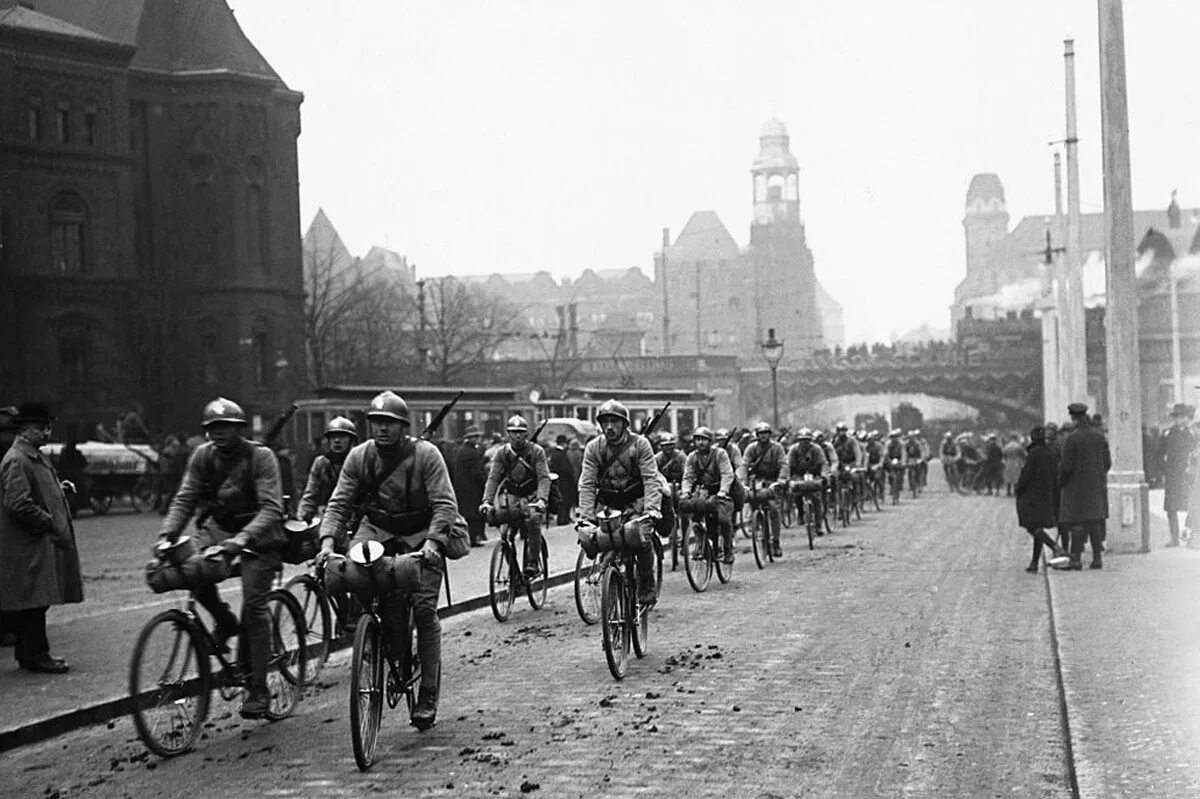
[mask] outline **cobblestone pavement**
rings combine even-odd
[[[1079,793],[1083,797],[1177,797],[1181,799],[1200,797],[1200,634],[1200,550],[1158,549],[1168,538],[1160,491],[1152,499],[1152,553],[1106,556],[1103,571],[1053,572],[1050,583]]]
[[[294,718],[275,724],[242,723],[227,702],[215,701],[208,733],[193,753],[166,762],[147,755],[124,718],[0,756],[0,793],[6,796],[331,796],[402,793],[408,796],[550,796],[893,797],[1069,797],[1071,793],[1043,577],[1025,574],[1026,536],[1015,528],[1011,501],[937,494],[868,516],[849,529],[820,539],[813,553],[789,535],[783,560],[759,572],[744,548],[732,583],[694,594],[680,573],[669,574],[652,624],[649,655],[632,663],[626,680],[614,682],[605,667],[598,628],[585,626],[576,615],[569,587],[554,590],[546,610],[520,612],[502,626],[485,610],[444,621],[444,683],[438,727],[418,735],[398,712],[385,714],[379,763],[365,775],[354,768],[348,734],[346,654],[341,654]]]

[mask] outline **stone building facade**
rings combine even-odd
[[[302,95],[289,89],[242,32],[224,0],[45,0],[19,5],[0,0],[0,282],[0,383],[8,401],[41,398],[55,405],[63,431],[82,435],[136,407],[153,431],[194,428],[202,403],[218,393],[237,398],[253,414],[269,417],[303,385],[303,309],[296,144]]]

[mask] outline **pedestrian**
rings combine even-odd
[[[2,406],[0,410],[0,461],[15,442],[19,429],[15,422],[15,418],[19,410],[13,406]],[[15,635],[5,627],[2,606],[0,604],[0,646],[13,646],[16,640]]]
[[[88,462],[87,458],[78,448],[74,435],[68,434],[65,442],[57,457],[56,469],[61,479],[69,483],[72,488],[67,492],[68,504],[74,516],[80,508],[88,504],[88,499],[91,495],[90,480],[85,473]]]
[[[1072,403],[1068,408],[1073,429],[1064,442],[1058,473],[1060,489],[1059,523],[1070,527],[1070,562],[1067,568],[1073,570],[1082,569],[1081,560],[1085,539],[1090,540],[1092,554],[1091,569],[1102,569],[1101,550],[1106,520],[1108,516],[1107,474],[1113,464],[1106,436],[1097,428],[1093,427],[1087,413],[1086,403]]]
[[[1002,449],[1004,466],[1003,479],[1006,491],[1006,496],[1014,496],[1014,487],[1020,475],[1027,456],[1027,451],[1021,440],[1020,433],[1013,432],[1009,437]]]
[[[582,443],[576,438],[572,437],[568,443],[567,448],[567,455],[573,469],[573,472],[578,478],[581,474],[584,452]],[[578,507],[578,491],[576,486],[576,505]]]
[[[1189,406],[1177,402],[1173,407],[1171,415],[1173,424],[1160,439],[1157,456],[1159,471],[1164,480],[1164,510],[1167,516],[1170,538],[1166,547],[1178,547],[1180,543],[1179,513],[1188,511],[1189,481],[1188,469],[1191,456],[1196,444],[1196,439],[1190,428]]]
[[[189,453],[183,437],[173,434],[168,434],[160,455],[160,476],[161,480],[159,502],[160,515],[165,515],[176,492],[182,480],[186,466]]]
[[[987,437],[984,449],[984,481],[989,495],[998,494],[1003,480],[1003,451],[999,443],[997,434],[991,433]]]
[[[555,481],[559,494],[556,524],[563,525],[571,523],[573,510],[577,504],[578,492],[577,487],[578,473],[573,466],[567,450],[569,440],[565,434],[558,434],[553,446],[547,449],[550,471],[558,477]]]
[[[487,472],[484,467],[484,457],[481,445],[482,433],[479,427],[473,425],[466,428],[461,446],[457,448],[451,468],[451,480],[458,504],[459,512],[467,523],[471,546],[480,548],[487,541],[485,519],[479,511],[483,496]]]
[[[4,611],[4,626],[16,635],[14,656],[22,670],[61,675],[70,669],[65,660],[51,656],[46,629],[46,615],[50,605],[83,602],[82,577],[71,516],[63,487],[49,458],[39,450],[48,441],[52,421],[49,408],[40,402],[20,405],[14,420],[18,428],[17,438],[0,463],[0,606]]]
[[[1065,552],[1044,530],[1055,526],[1057,485],[1058,459],[1053,450],[1047,446],[1045,428],[1039,425],[1029,430],[1030,443],[1026,449],[1026,456],[1013,489],[1015,497],[1019,525],[1027,531],[1033,540],[1032,558],[1026,571],[1037,574],[1043,547],[1052,551],[1056,561],[1064,556]]]

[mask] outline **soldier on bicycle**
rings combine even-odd
[[[336,485],[343,465],[350,450],[359,440],[357,428],[351,420],[345,417],[340,416],[330,420],[324,432],[327,451],[316,458],[312,464],[305,489],[301,497],[296,517],[305,522],[311,522],[328,502]]]
[[[679,514],[678,501],[679,488],[682,482],[686,458],[677,448],[677,440],[674,434],[667,432],[658,437],[660,450],[655,457],[656,464],[668,487],[661,504],[663,523],[659,528],[660,536],[664,537],[673,529],[675,516]]]
[[[727,451],[722,447],[713,447],[713,435],[709,428],[702,426],[693,431],[694,450],[687,457],[681,491],[681,499],[690,499],[694,488],[703,487],[710,497],[715,497],[717,501],[717,515],[721,537],[722,558],[724,563],[730,564],[734,563],[732,517],[733,507],[730,493],[734,480],[734,471]]]
[[[814,441],[814,433],[808,428],[801,428],[797,434],[797,441],[788,454],[788,468],[791,479],[803,479],[807,476],[812,476],[818,479],[824,484],[829,473],[829,467],[823,448]],[[814,496],[819,517],[824,517],[824,509],[821,492],[817,492]],[[823,529],[818,527],[818,535],[824,535]]]
[[[787,483],[790,471],[787,455],[782,445],[772,439],[772,427],[765,422],[759,422],[754,429],[755,440],[747,447],[741,465],[738,469],[738,476],[744,485],[752,486],[754,480],[765,480],[771,484],[771,492],[768,502],[767,513],[769,521],[770,546],[774,557],[782,556],[780,534],[782,522],[780,489]]]
[[[434,443],[409,436],[410,416],[406,402],[394,392],[385,391],[373,398],[366,413],[371,439],[354,447],[348,455],[324,515],[320,533],[321,547],[319,559],[323,561],[338,548],[344,548],[349,533],[361,540],[382,542],[387,555],[410,554],[421,561],[420,587],[408,599],[400,591],[391,591],[381,597],[378,608],[390,651],[400,652],[405,638],[406,606],[410,602],[417,634],[418,653],[422,666],[418,698],[411,717],[412,725],[423,731],[435,724],[439,697],[441,650],[441,627],[436,608],[445,567],[443,551],[459,509],[444,459]],[[358,507],[366,514],[357,531],[346,529]]]
[[[524,569],[526,579],[533,580],[538,576],[542,539],[541,525],[550,493],[551,482],[547,457],[542,446],[528,440],[529,424],[521,415],[514,415],[507,422],[508,443],[499,450],[491,461],[490,470],[479,511],[489,523],[496,524],[494,510],[496,495],[500,492],[508,509],[520,508],[525,501],[529,511],[525,524],[525,550]]]
[[[189,459],[182,482],[161,525],[158,539],[174,542],[182,532],[195,511],[199,510],[196,538],[201,547],[219,546],[228,559],[240,556],[243,603],[241,622],[220,596],[215,583],[194,592],[196,600],[213,615],[217,645],[222,648],[230,637],[239,635],[239,649],[249,669],[248,693],[239,711],[244,719],[264,718],[269,706],[270,697],[266,680],[270,641],[270,618],[266,600],[277,571],[283,567],[279,552],[284,544],[282,498],[277,458],[269,449],[245,438],[247,418],[238,403],[219,397],[205,406],[201,421],[209,440],[197,448]]]
[[[579,517],[595,524],[598,503],[612,509],[647,515],[652,522],[645,530],[645,545],[637,554],[639,593],[638,602],[648,605],[657,601],[654,552],[649,538],[654,532],[653,527],[661,518],[661,485],[651,446],[645,438],[630,431],[630,414],[622,403],[610,399],[599,406],[596,419],[604,434],[590,441],[585,448],[579,481]]]

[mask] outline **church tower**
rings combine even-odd
[[[985,267],[988,258],[996,246],[1007,235],[1009,221],[1003,185],[995,173],[982,173],[974,176],[967,193],[963,223],[965,233],[967,277],[980,273]]]
[[[777,335],[786,341],[790,353],[798,356],[823,346],[822,324],[812,254],[807,246],[804,226],[800,214],[798,161],[790,150],[790,140],[785,124],[772,117],[760,131],[760,150],[751,167],[753,211],[749,256],[752,268],[753,320],[755,337],[752,348],[762,341],[768,328],[776,328]],[[747,352],[748,356],[761,357],[759,353]]]

